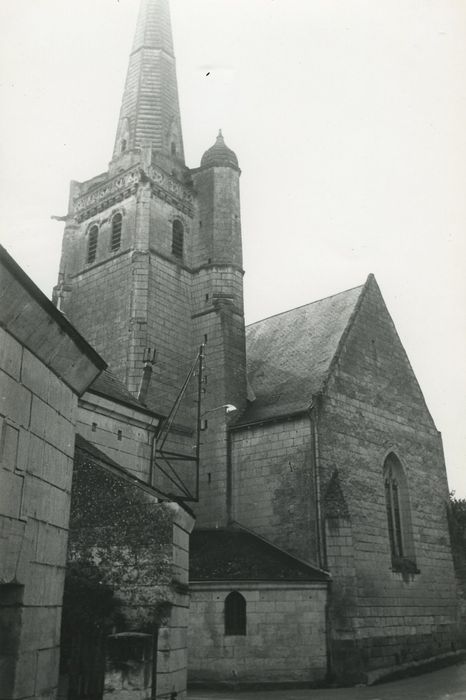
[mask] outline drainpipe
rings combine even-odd
[[[316,530],[318,546],[318,557],[320,569],[328,570],[328,565],[325,526],[322,514],[321,479],[320,449],[318,428],[319,420],[319,410],[321,402],[321,395],[316,395],[313,399],[309,412],[311,425],[312,457],[313,457],[314,475],[315,500],[316,508]],[[332,669],[333,665],[332,660],[331,629],[332,619],[330,609],[330,601],[332,581],[329,582],[327,599],[325,607],[325,616],[327,671],[327,679],[332,680]]]
[[[327,570],[327,558],[324,526],[322,516],[321,487],[320,476],[321,467],[320,462],[319,434],[318,430],[319,414],[320,394],[314,398],[309,411],[311,426],[312,455],[314,471],[314,481],[316,514],[316,530],[319,568]]]
[[[157,692],[157,687],[158,653],[158,648],[159,626],[156,624],[153,631],[152,658],[152,673],[151,696],[151,700],[156,700]]]
[[[143,360],[144,364],[143,374],[138,394],[138,399],[141,403],[145,403],[147,396],[150,383],[152,375],[153,367],[155,363],[156,357],[156,352],[155,348],[145,348]]]
[[[233,496],[232,492],[233,486],[232,461],[232,438],[231,431],[227,425],[226,429],[227,433],[227,468],[226,491],[227,522],[227,525],[231,525],[233,518]]]
[[[155,446],[158,433],[160,427],[160,423],[154,430],[151,441],[150,461],[149,468],[149,485],[155,488]]]

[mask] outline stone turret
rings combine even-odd
[[[236,155],[225,143],[220,131],[216,143],[202,156],[201,167],[191,172],[198,197],[199,224],[194,251],[196,270],[194,290],[197,303],[202,312],[196,315],[196,324],[208,339],[206,350],[208,384],[206,407],[209,412],[207,429],[203,435],[201,474],[201,502],[197,512],[199,524],[214,526],[225,524],[228,473],[227,418],[223,411],[214,410],[216,406],[232,402],[240,411],[246,404],[246,365],[243,299],[243,276],[239,185],[240,171]]]
[[[201,160],[201,168],[214,167],[231,167],[238,170],[239,168],[237,156],[226,144],[221,130],[220,129],[215,144],[205,152]]]
[[[242,270],[242,256],[239,185],[240,171],[236,154],[226,145],[221,130],[215,144],[205,152],[201,160],[201,167],[193,172],[193,178],[199,198],[199,210],[200,220],[199,241],[196,252],[196,263],[202,265],[230,265]]]

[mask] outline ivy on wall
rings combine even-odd
[[[86,599],[92,610],[94,605],[106,611],[105,621],[98,617],[103,628],[150,629],[159,622],[159,610],[169,605],[176,594],[172,585],[172,534],[173,530],[172,513],[169,507],[124,477],[107,470],[77,449],[72,487],[66,604],[70,611],[77,607],[73,624],[81,625],[78,610]]]

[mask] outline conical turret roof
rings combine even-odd
[[[169,5],[168,0],[141,0],[135,35],[127,73],[114,150],[114,158],[125,152],[151,145],[154,150],[183,161],[184,157],[176,73]]]
[[[201,160],[201,168],[218,166],[222,167],[229,166],[238,169],[239,167],[237,156],[226,144],[221,130],[220,130],[215,143],[212,147],[205,152]]]

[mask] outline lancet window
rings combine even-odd
[[[390,453],[384,462],[384,483],[388,530],[392,560],[398,562],[403,559],[414,561],[414,550],[408,487],[405,473],[400,461],[394,453]]]

